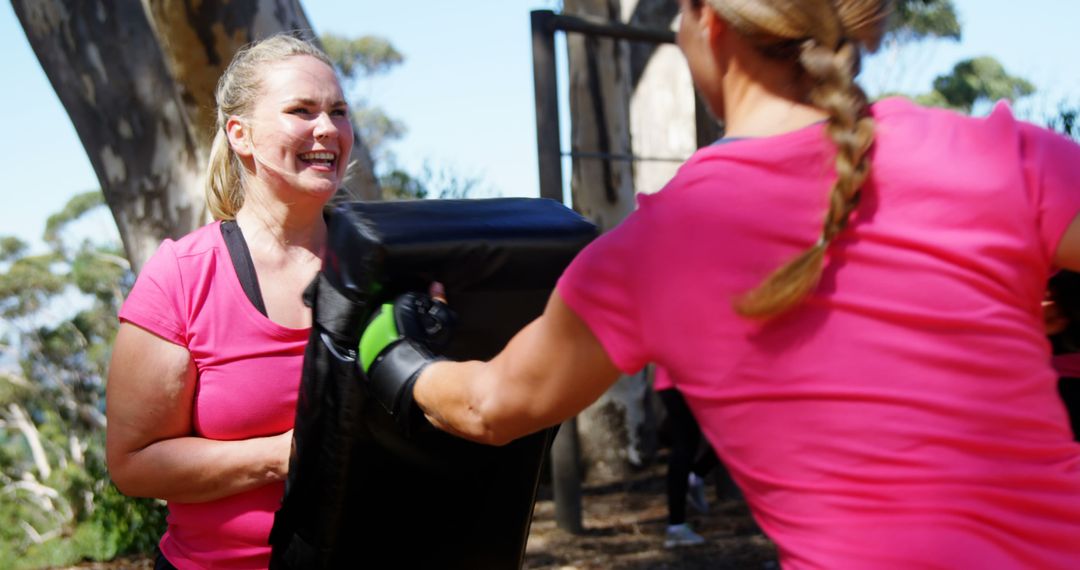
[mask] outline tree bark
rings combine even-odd
[[[685,159],[689,158],[698,147],[699,133],[710,142],[715,139],[716,129],[704,134],[695,124],[695,93],[685,61],[675,45],[658,46],[652,53],[652,58],[643,69],[638,79],[630,105],[631,129],[633,134],[632,147],[635,156],[649,158],[634,163],[634,184],[636,192],[651,193],[660,190],[674,175]]]
[[[665,77],[643,83],[658,52],[668,54],[660,68],[685,67],[681,62],[670,62],[672,47],[588,37],[570,32],[567,38],[569,72],[571,151],[577,155],[572,162],[571,191],[575,208],[605,231],[614,227],[634,210],[636,190],[655,191],[670,178],[676,163],[661,164],[661,172],[653,175],[657,165],[637,162],[630,157],[654,157],[684,159],[693,151],[693,94],[671,94],[671,86],[663,84]],[[647,405],[652,395],[645,371],[623,378],[578,417],[578,430],[586,479],[599,480],[626,476],[634,467],[650,461],[656,449],[656,425]],[[659,0],[565,0],[565,13],[654,28],[670,27],[677,11],[673,2]],[[667,133],[685,131],[691,143],[688,149],[670,148],[670,141],[653,138],[652,125],[661,124]],[[666,108],[689,107],[691,122],[671,121]],[[645,123],[651,113],[653,123]]]
[[[186,125],[188,120],[139,0],[118,0],[111,2],[81,2],[77,0],[12,0],[15,11],[37,57],[71,119],[92,164],[117,225],[128,257],[136,269],[156,248],[162,237],[177,237],[199,225],[206,215],[199,196],[199,153]]]
[[[574,207],[605,231],[615,226],[634,209],[634,194],[632,164],[627,158],[631,153],[629,106],[632,91],[628,43],[571,32],[567,38],[570,101],[572,169],[571,189]],[[619,0],[568,0],[563,4],[566,14],[592,17],[610,21],[621,21]]]
[[[184,235],[208,221],[202,191],[203,173],[213,128],[213,89],[218,76],[239,46],[275,32],[311,29],[296,0],[194,0],[83,2],[79,0],[11,0],[14,10],[42,67],[68,113],[88,155],[120,234],[128,258],[136,272],[164,238]],[[365,145],[354,145],[355,177],[347,184],[358,197],[377,198],[378,191]]]
[[[51,468],[41,442],[40,435],[36,427],[22,408],[17,404],[11,403],[8,407],[10,421],[16,429],[20,431],[26,440],[31,452],[31,456],[39,475],[40,481],[45,481],[51,476]]]

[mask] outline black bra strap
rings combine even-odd
[[[266,317],[267,312],[265,307],[251,255],[240,228],[234,220],[222,221],[220,226],[223,238],[227,246],[234,268],[242,287],[253,306]]]

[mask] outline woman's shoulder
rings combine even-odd
[[[161,242],[156,250],[142,267],[139,273],[170,274],[179,271],[184,274],[185,267],[192,264],[199,265],[204,265],[201,260],[211,253],[217,251],[224,242],[221,236],[220,226],[221,222],[216,221],[197,229],[177,239],[166,238]]]
[[[872,104],[870,113],[877,123],[878,128],[890,129],[905,126],[912,132],[925,132],[935,129],[955,129],[977,133],[989,130],[1006,130],[1016,132],[1028,127],[1042,129],[1016,118],[1007,99],[995,103],[987,114],[979,116],[966,114],[954,109],[926,106],[901,96],[889,96]]]
[[[221,221],[214,221],[195,230],[175,240],[164,239],[158,251],[167,250],[177,258],[204,254],[208,251],[218,249],[223,243],[221,232]]]

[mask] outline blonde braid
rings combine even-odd
[[[828,114],[825,133],[837,148],[835,167],[837,177],[830,190],[829,205],[819,238],[814,245],[771,274],[756,288],[736,299],[735,308],[739,314],[751,317],[769,317],[785,312],[798,304],[815,289],[823,273],[825,256],[828,246],[846,226],[859,202],[860,192],[870,172],[869,151],[874,141],[874,122],[867,114],[868,104],[866,95],[853,80],[859,69],[860,54],[858,44],[842,39],[834,50],[815,38],[802,42],[798,60],[811,83],[808,101]],[[860,25],[865,27],[866,11],[859,11],[854,14],[861,19]]]

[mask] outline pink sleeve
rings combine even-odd
[[[172,240],[165,240],[156,252],[142,268],[132,289],[121,308],[119,315],[120,320],[139,326],[169,341],[183,346],[187,346],[187,331],[186,320],[181,316],[185,314],[185,306],[182,281]]]
[[[644,348],[643,329],[640,323],[640,301],[636,293],[638,280],[645,269],[639,267],[648,234],[644,227],[646,222],[638,209],[618,226],[601,236],[578,255],[558,281],[557,290],[563,300],[585,323],[602,345],[613,363],[622,371],[629,374],[639,371],[649,360]]]
[[[1025,124],[1022,131],[1024,168],[1028,175],[1029,189],[1033,197],[1045,253],[1048,259],[1053,259],[1062,235],[1080,211],[1080,145],[1069,139],[1042,128]]]
[[[661,391],[675,388],[675,384],[667,370],[667,369],[660,366],[655,366],[653,380],[653,389],[658,392]]]

